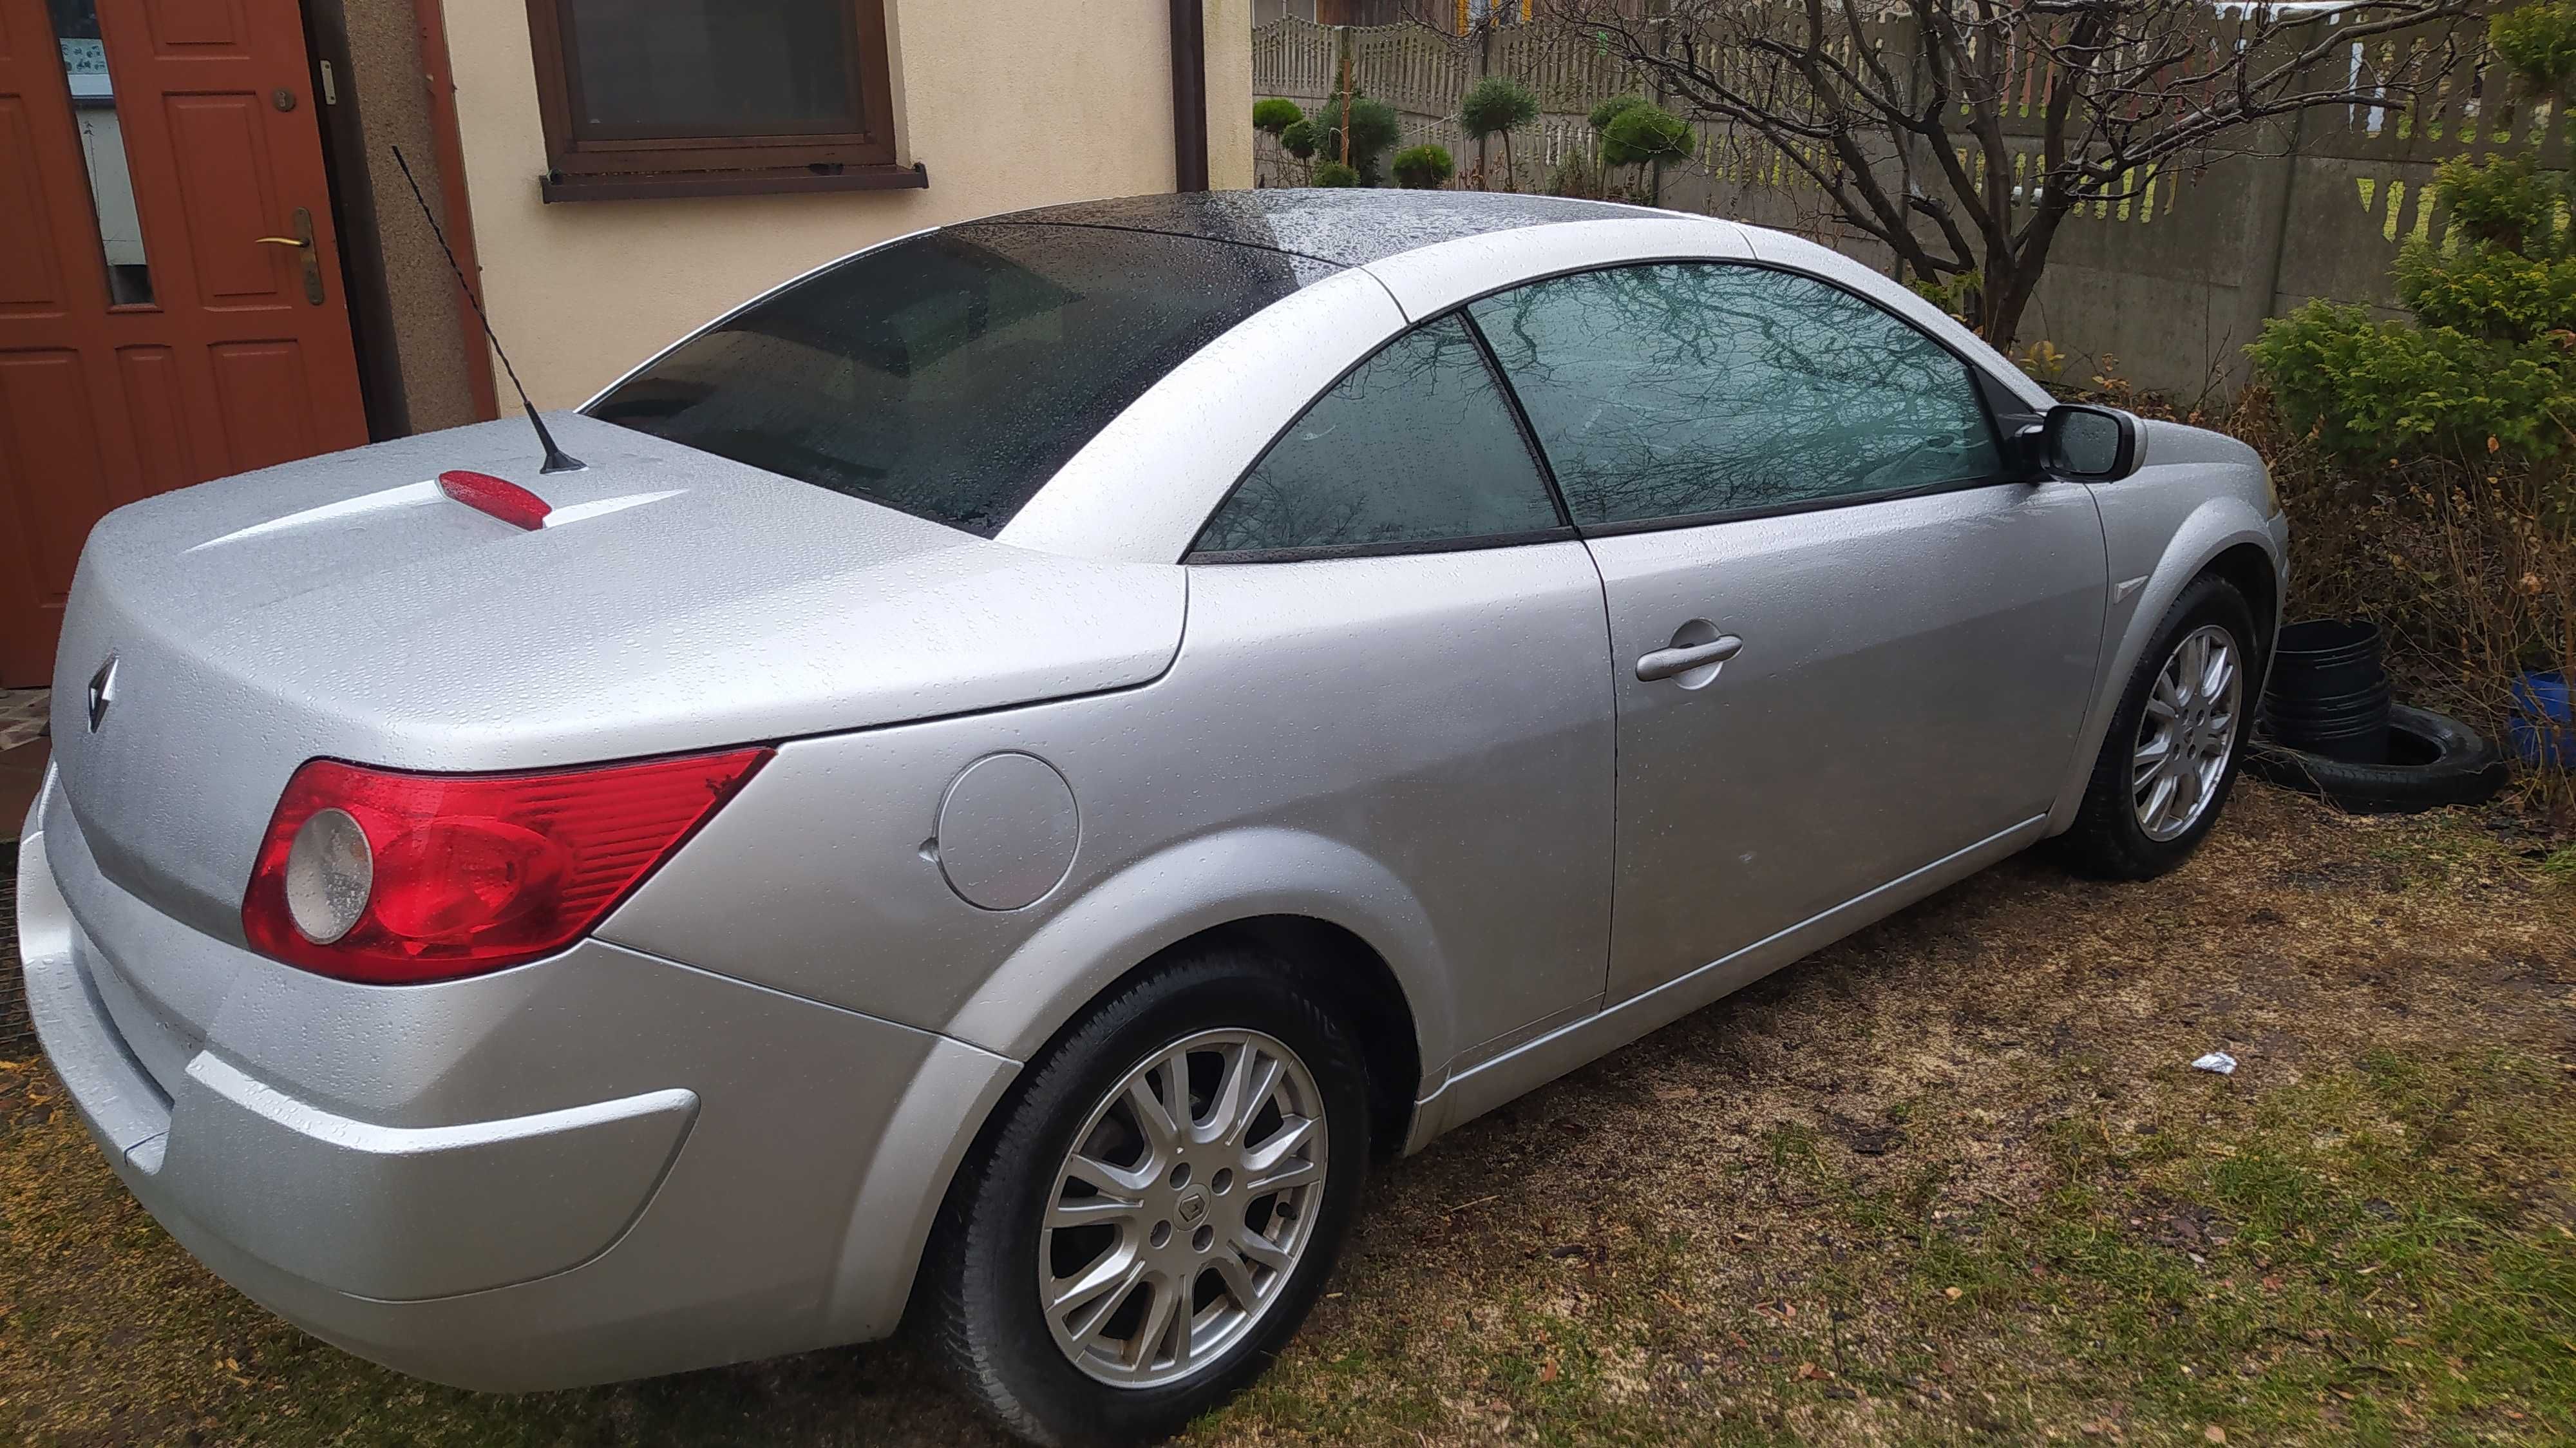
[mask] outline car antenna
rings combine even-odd
[[[518,378],[473,289],[464,274],[398,145],[390,148],[413,195],[496,356],[498,356],[543,447],[545,456],[539,470],[542,475],[586,470],[586,464],[561,450],[551,435]]]

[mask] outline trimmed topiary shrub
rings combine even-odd
[[[1334,161],[1328,161],[1315,166],[1312,184],[1318,187],[1339,188],[1353,188],[1363,185],[1361,174],[1356,168]]]
[[[1390,163],[1392,172],[1400,184],[1409,189],[1438,189],[1454,175],[1454,161],[1447,149],[1436,144],[1423,144],[1399,152]]]
[[[1321,142],[1320,132],[1312,120],[1302,118],[1283,127],[1278,136],[1282,148],[1298,160],[1307,160],[1314,156]]]
[[[1511,133],[1536,119],[1540,106],[1534,94],[1515,80],[1502,76],[1488,76],[1469,89],[1460,101],[1459,124],[1469,138],[1480,141],[1499,134],[1503,144],[1506,177],[1509,189],[1518,189],[1512,161]]]
[[[1304,119],[1304,112],[1295,102],[1282,98],[1266,98],[1255,102],[1252,113],[1254,129],[1277,137],[1287,127]]]
[[[1644,97],[1632,93],[1613,96],[1598,103],[1589,113],[1588,124],[1597,135],[1605,131],[1612,120],[1625,111],[1648,104]]]
[[[1641,102],[1615,112],[1601,133],[1601,153],[1604,166],[1640,166],[1662,159],[1686,159],[1693,150],[1693,136],[1689,123],[1651,104]]]

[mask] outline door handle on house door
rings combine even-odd
[[[311,211],[307,208],[297,207],[292,214],[291,223],[295,234],[290,236],[266,236],[253,239],[255,243],[296,247],[301,250],[304,290],[308,303],[317,306],[322,305],[324,298],[318,255],[315,245]]]

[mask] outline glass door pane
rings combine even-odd
[[[154,298],[128,160],[97,12],[97,0],[48,0],[84,153],[94,220],[99,232],[112,305],[149,305]]]

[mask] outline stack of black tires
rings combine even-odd
[[[2246,767],[2271,783],[2320,795],[2347,810],[2370,813],[2402,813],[2489,800],[2504,786],[2509,771],[2499,751],[2471,727],[2441,714],[2392,701],[2378,626],[2360,621],[2320,620],[2289,624],[2281,630],[2265,694],[2261,732]]]

